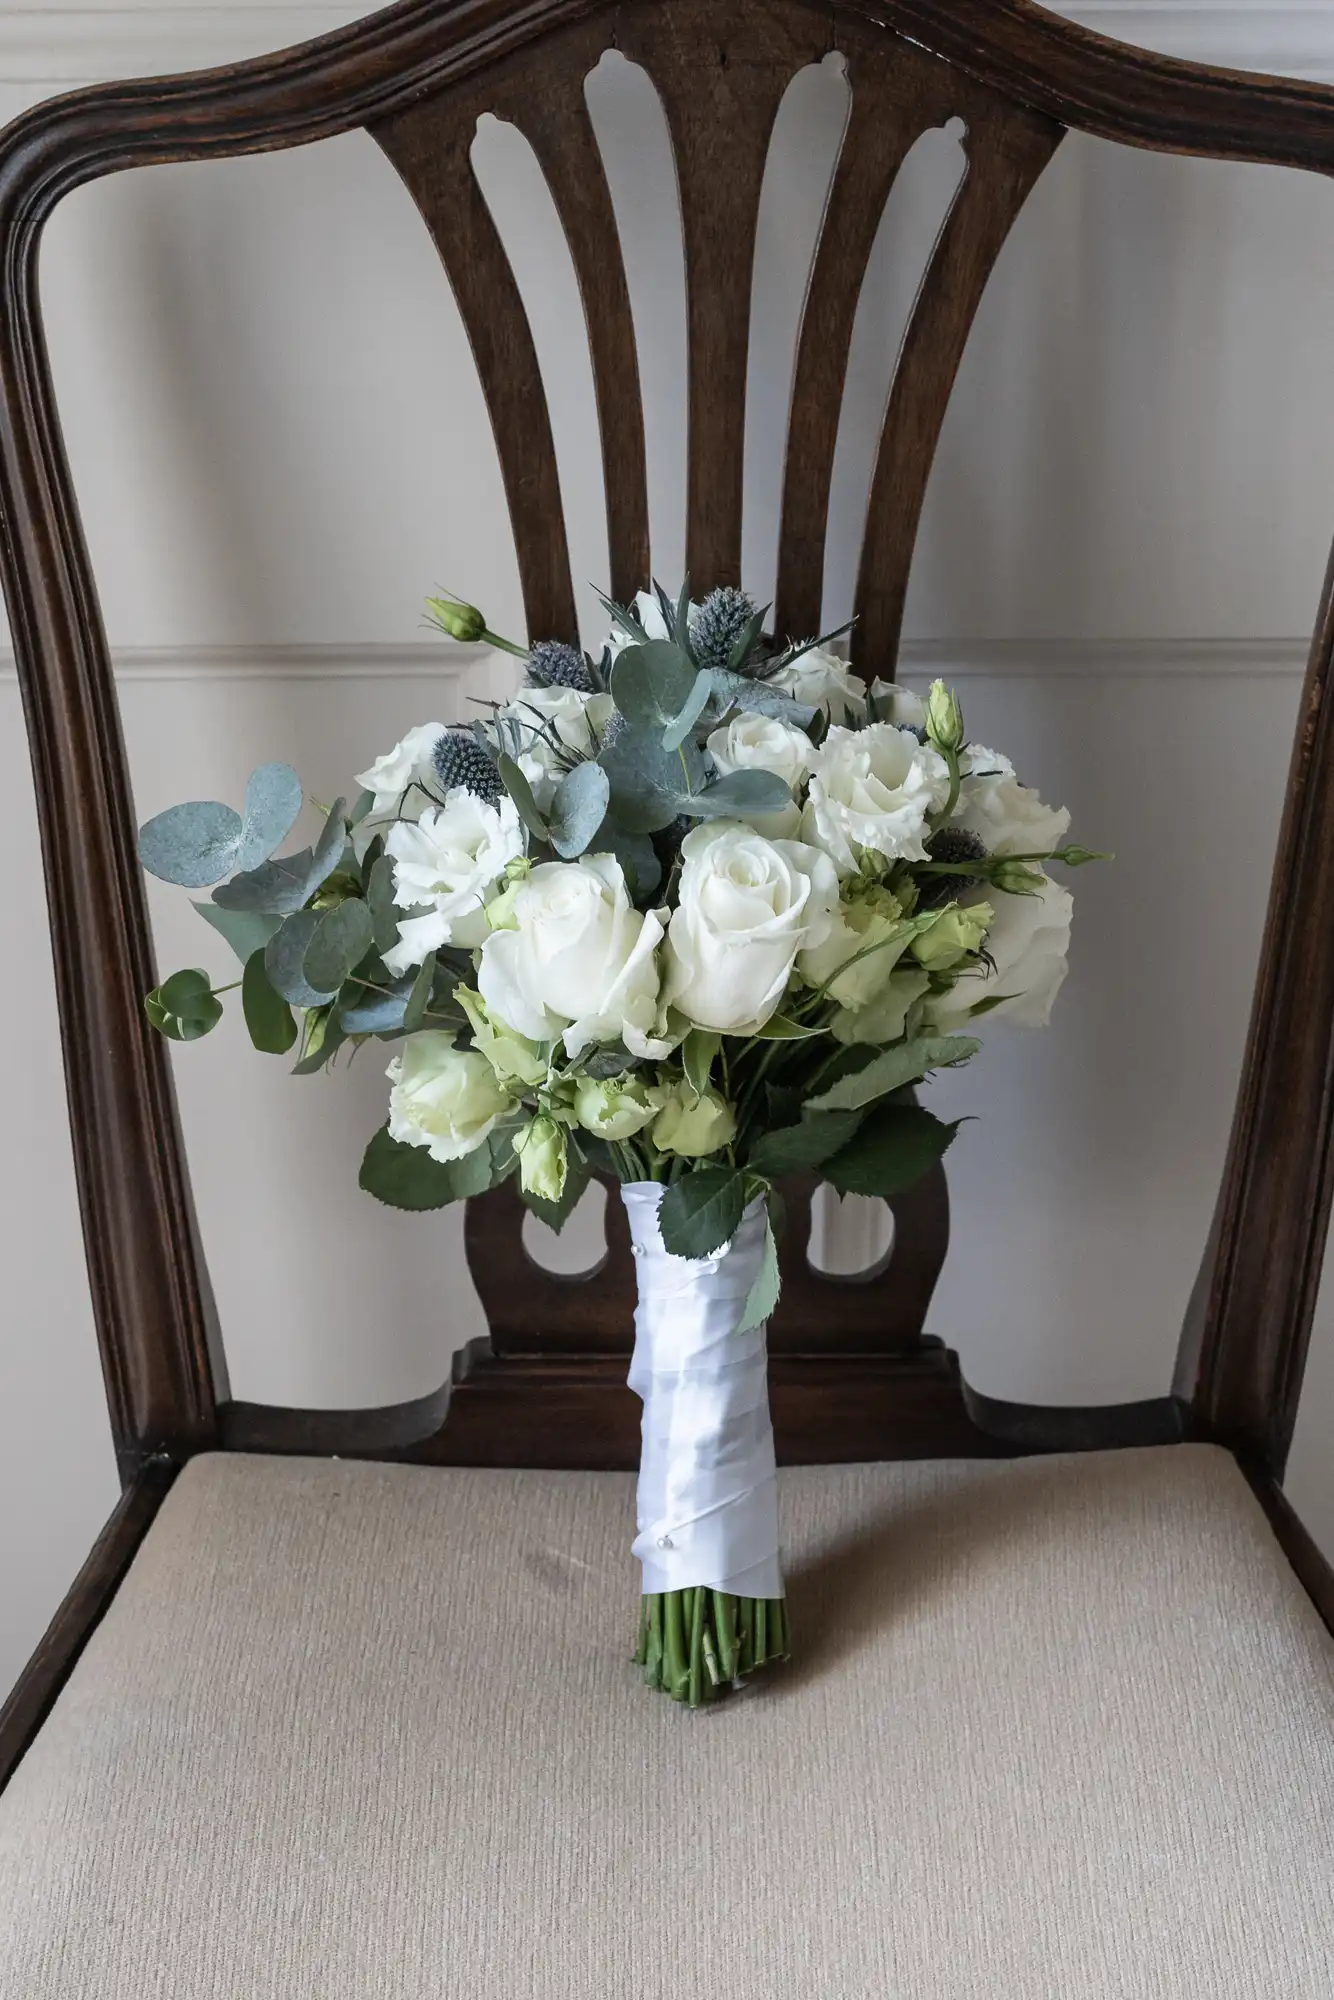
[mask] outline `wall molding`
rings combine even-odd
[[[133,6],[68,6],[56,3],[0,10],[0,84],[58,87],[101,79],[127,77],[230,63],[312,38],[372,11],[372,4],[328,4],[328,0],[273,0],[273,5],[215,0]],[[1186,59],[1328,81],[1334,78],[1334,6],[1268,6],[1249,0],[1072,0],[1058,10],[1094,30]]]
[[[1074,680],[1293,677],[1304,671],[1310,642],[1303,637],[1246,639],[1173,638],[1032,640],[946,639],[905,641],[900,668],[905,678]],[[491,670],[504,670],[506,662],[483,646],[452,645],[448,650],[429,642],[226,647],[195,646],[112,649],[116,676],[121,683],[419,680],[454,685],[468,680],[489,686]],[[0,682],[15,680],[13,654],[0,651]]]

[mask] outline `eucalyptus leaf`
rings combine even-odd
[[[306,1040],[299,1060],[294,1066],[292,1073],[299,1076],[313,1074],[326,1067],[332,1055],[348,1039],[334,1008],[331,1004],[306,1013]]]
[[[782,720],[809,733],[822,712],[812,706],[800,703],[786,690],[736,672],[714,669],[714,697],[719,710],[733,706]]]
[[[575,765],[562,777],[555,790],[549,817],[549,843],[563,859],[572,859],[586,851],[603,824],[610,798],[610,785],[606,773],[597,762],[584,761]]]
[[[172,808],[148,821],[139,834],[139,855],[144,868],[159,878],[188,887],[211,886],[236,870],[248,870],[271,855],[295,822],[303,803],[300,783],[290,765],[270,764],[254,770],[248,782],[244,815],[217,801],[192,802]]]
[[[423,1027],[430,1004],[434,984],[437,961],[435,952],[430,952],[418,970],[412,985],[405,1007],[402,1024],[404,1032],[408,1034],[415,1033]]]
[[[247,958],[242,979],[242,1002],[245,1021],[253,1046],[262,1052],[282,1055],[288,1053],[297,1040],[298,1029],[289,1005],[275,990],[266,972],[264,947],[260,946]]]
[[[580,1060],[579,1067],[583,1074],[594,1080],[604,1080],[628,1073],[639,1065],[641,1059],[635,1056],[620,1043],[612,1043],[595,1048]]]
[[[689,696],[679,712],[668,725],[663,734],[664,748],[674,752],[692,731],[707,705],[713,692],[713,675],[708,669],[701,669],[697,674]]]
[[[740,1223],[745,1205],[745,1187],[742,1175],[727,1167],[705,1167],[686,1172],[664,1195],[658,1217],[664,1244],[670,1254],[689,1259],[706,1258],[721,1250],[731,1239]]]
[[[907,1190],[941,1159],[955,1137],[960,1121],[945,1123],[916,1105],[882,1105],[871,1113],[848,1144],[821,1165],[821,1176],[840,1193],[887,1196]],[[843,1113],[821,1113],[823,1117],[856,1115]]]
[[[368,903],[358,899],[348,899],[322,912],[303,959],[303,976],[312,990],[336,993],[372,945],[374,925]]]
[[[766,605],[756,611],[741,629],[731,648],[727,666],[734,671],[739,670],[747,660],[762,632],[770,606]]]
[[[742,817],[756,813],[776,813],[791,804],[792,796],[789,786],[778,774],[751,767],[737,770],[717,778],[701,790],[680,799],[680,810],[699,818],[725,818]]]
[[[269,860],[221,885],[214,892],[213,902],[222,909],[286,916],[301,910],[337,867],[348,843],[344,800],[338,798],[330,810],[316,846],[276,860]]]
[[[809,1100],[810,1110],[860,1109],[905,1086],[920,1080],[935,1068],[959,1065],[973,1057],[981,1046],[978,1041],[961,1035],[941,1037],[923,1036],[882,1049],[873,1061],[856,1073],[839,1079],[823,1092]]]
[[[323,1006],[333,999],[336,988],[325,990],[312,988],[304,975],[305,956],[323,913],[318,911],[298,910],[287,918],[280,928],[269,940],[265,949],[265,969],[272,986],[290,1004],[307,1008]]]
[[[144,1003],[146,1015],[151,1025],[166,1038],[183,1042],[193,1041],[207,1034],[222,1017],[223,1007],[213,991],[209,975],[201,969],[187,969],[176,973],[146,995]]]
[[[858,1111],[813,1111],[804,1106],[798,1123],[762,1132],[751,1147],[746,1164],[752,1172],[772,1178],[813,1171],[845,1147],[855,1136],[865,1114]]]
[[[228,910],[212,902],[197,902],[192,906],[226,941],[243,965],[256,951],[261,949],[280,926],[281,918],[258,912]]]
[[[371,912],[375,948],[382,953],[391,950],[398,940],[398,930],[401,913],[394,901],[394,861],[384,854],[373,865],[366,885],[366,900]]]
[[[611,852],[620,864],[632,898],[638,904],[646,904],[653,898],[662,881],[662,867],[650,838],[642,833],[629,833],[609,815],[596,835],[599,851]]]
[[[689,655],[671,640],[651,640],[625,648],[613,664],[610,689],[617,708],[633,728],[662,735],[688,703],[697,679],[697,670]]]
[[[387,981],[384,991],[376,991],[353,980],[347,982],[339,996],[339,1022],[347,1034],[389,1034],[402,1030],[406,1006],[415,980],[411,977]]]
[[[545,844],[550,839],[547,824],[537,805],[528,781],[513,757],[503,753],[498,760],[499,775],[523,823],[534,837]]]
[[[705,764],[697,745],[687,738],[674,753],[664,750],[660,732],[626,725],[603,749],[598,760],[608,776],[611,793],[611,810],[619,826],[631,834],[649,834],[670,825],[688,805],[693,794],[705,788]]]

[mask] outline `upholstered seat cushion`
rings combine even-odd
[[[1205,1447],[1052,1460],[797,1470],[782,1476],[782,1501],[799,1661],[767,1687],[695,1717],[642,1688],[627,1656],[635,1609],[629,1478],[203,1457],[182,1474],[116,1601],[0,1804],[0,1995],[16,2000],[601,2000],[1079,2000],[1080,1995],[1172,2000],[1331,2000],[1334,1978],[1334,1650],[1229,1457]]]

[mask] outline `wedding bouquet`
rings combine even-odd
[[[241,814],[219,803],[184,804],[149,821],[139,836],[143,866],[163,879],[213,893],[196,906],[242,960],[241,1008],[257,1049],[295,1056],[298,1075],[329,1067],[345,1044],[393,1043],[387,1120],[366,1148],[360,1185],[387,1204],[428,1211],[517,1177],[523,1201],[559,1230],[595,1173],[621,1183],[638,1263],[639,1303],[630,1383],[645,1403],[637,1540],[644,1590],[638,1658],[650,1684],[696,1706],[787,1651],[766,1377],[765,1322],[778,1296],[776,1181],[811,1174],[843,1194],[895,1195],[939,1161],[957,1130],[917,1103],[913,1087],[978,1050],[968,1028],[985,1017],[1044,1025],[1065,972],[1072,898],[1044,869],[1094,858],[1065,840],[1069,819],[1019,782],[1007,758],[968,740],[958,698],[938,680],[925,698],[878,680],[864,687],[825,640],[780,646],[745,593],[725,587],[697,604],[656,591],[608,608],[614,629],[597,658],[561,641],[519,647],[490,633],[480,612],[449,597],[430,600],[432,620],[454,639],[490,642],[524,659],[524,686],[465,728],[422,724],[360,775],[357,801],[328,806],[314,846],[275,858],[304,804],[296,773],[279,763],[253,773]],[[195,1040],[221,1017],[220,992],[202,970],[184,970],[146,996],[148,1019],[167,1037]]]

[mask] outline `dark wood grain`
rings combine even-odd
[[[639,578],[645,544],[639,399],[621,275],[609,280],[605,312],[590,306],[590,262],[611,221],[577,96],[588,67],[612,43],[646,66],[663,96],[677,151],[690,286],[689,552],[697,590],[738,576],[742,424],[755,212],[773,117],[794,73],[835,46],[885,100],[885,127],[859,116],[824,227],[824,270],[855,283],[875,203],[903,138],[896,103],[965,119],[970,166],[926,277],[885,414],[861,576],[863,663],[891,671],[913,534],[948,392],[986,274],[1030,184],[1065,126],[1140,146],[1334,171],[1334,92],[1313,85],[1212,71],[1110,43],[1020,0],[633,0],[408,0],[308,46],[224,71],[84,90],[24,114],[0,138],[0,558],[36,773],[75,1157],[97,1323],[122,1470],[161,1450],[182,1459],[218,1436],[208,1318],[165,1056],[144,1028],[139,1000],[153,976],[130,800],[104,636],[52,395],[35,279],[42,226],[63,195],[102,174],[151,163],[277,150],[366,126],[388,147],[428,216],[462,304],[497,431],[532,629],[573,633],[573,602],[550,425],[523,303],[468,159],[477,113],[492,103],[529,130],[571,240],[589,322],[618,578]],[[1193,1425],[1249,1451],[1271,1476],[1282,1466],[1301,1375],[1328,1213],[1334,1023],[1334,736],[1327,695],[1334,617],[1327,595],[1312,657],[1242,1090],[1199,1328],[1182,1354]],[[914,1433],[944,1449],[981,1434],[917,1337],[896,1351],[934,1281],[944,1213],[929,1190],[910,1227],[923,1243],[910,1311],[872,1285],[840,1289],[791,1269],[789,1298],[775,1322],[775,1396],[785,1448],[839,1456],[853,1437],[897,1449],[922,1380],[944,1414]],[[549,1450],[574,1449],[624,1355],[627,1303],[609,1264],[607,1308],[591,1313],[587,1286],[559,1337],[595,1351],[532,1354],[517,1288],[496,1306],[497,1344],[459,1385],[451,1418],[428,1446],[441,1450],[469,1407],[511,1411],[492,1431],[492,1451],[546,1429]],[[813,500],[785,514],[784,590],[803,624],[810,610],[850,301],[822,302],[808,304],[794,413],[789,494],[809,467]],[[594,1371],[595,1405],[571,1388],[543,1401],[559,1368]],[[267,1423],[277,1444],[288,1422],[232,1406],[231,1436]],[[551,101],[533,107],[531,77],[547,78]],[[394,1446],[395,1418],[379,1417],[384,1448]]]
[[[1334,1635],[1334,1569],[1320,1551],[1278,1483],[1255,1461],[1242,1458],[1242,1466],[1289,1562],[1328,1630]]]
[[[0,1713],[0,1791],[4,1787],[50,1711],[82,1651],[103,1616],[141,1544],[175,1476],[175,1467],[155,1460],[140,1468],[132,1477],[84,1565]]]
[[[968,127],[963,143],[968,163],[936,243],[906,329],[891,386],[871,484],[855,601],[856,619],[851,645],[853,662],[868,677],[894,678],[911,561],[921,510],[941,428],[964,347],[995,260],[1031,188],[1064,134],[1061,125],[1008,108]]]
[[[432,102],[373,125],[372,132],[406,184],[430,232],[458,303],[486,400],[510,513],[529,638],[577,640],[578,630],[558,469],[547,402],[530,324],[507,254],[469,159],[476,121],[465,99],[446,119]]]

